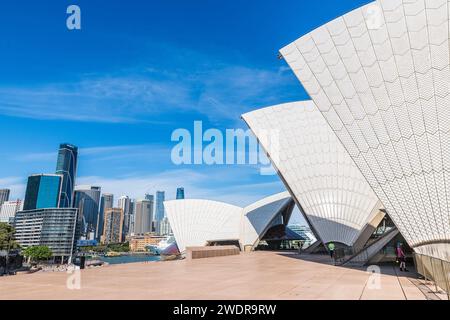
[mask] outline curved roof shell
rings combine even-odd
[[[377,197],[370,187],[367,182],[312,101],[303,101],[268,107],[245,114],[242,117],[256,136],[271,160],[280,177],[296,201],[315,233],[323,243],[338,242],[351,246],[355,243],[362,230],[378,211],[380,204]]]
[[[234,240],[239,241],[242,247],[248,246],[255,247],[274,219],[288,210],[287,218],[293,210],[293,201],[288,192],[284,192],[265,198],[249,206],[244,208],[221,202],[208,200],[192,199],[165,201],[164,206],[180,252],[184,252],[187,246],[205,246],[208,242],[215,241]]]
[[[304,36],[282,49],[281,53],[345,147],[386,208],[388,213],[409,244],[414,247],[450,241],[450,116],[449,17],[449,4],[447,0],[383,0],[368,4],[332,21]]]

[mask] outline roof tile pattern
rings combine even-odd
[[[282,54],[376,193],[406,240],[411,246],[450,240],[450,118],[449,15],[450,3],[446,0],[384,0],[374,2],[353,11],[311,32],[281,50]]]
[[[267,153],[282,179],[300,204],[307,219],[321,240],[325,243],[332,241],[343,243],[350,246],[354,244],[363,228],[372,218],[373,210],[378,203],[378,199],[367,182],[312,101],[305,101],[279,105],[254,111],[243,115],[243,118],[257,137],[261,145]]]

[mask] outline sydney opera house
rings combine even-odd
[[[221,202],[206,200],[199,200],[193,199],[166,201],[164,206],[177,242],[178,248],[181,253],[186,252],[186,247],[222,244],[234,244],[242,250],[252,251],[259,245],[261,240],[274,241],[280,241],[286,238],[295,239],[295,235],[286,228],[294,208],[295,204],[288,192],[284,192],[263,199],[244,208]],[[297,236],[296,240],[302,240]]]
[[[254,205],[252,209],[199,200],[185,200],[166,203],[166,209],[176,237],[181,249],[188,245],[205,245],[214,240],[237,240],[242,248],[253,248],[278,217],[287,217],[295,202],[321,244],[333,242],[346,249],[351,248],[353,256],[366,250],[366,259],[373,255],[396,236],[401,236],[415,253],[450,261],[450,89],[449,18],[450,6],[448,0],[383,0],[368,4],[332,21],[301,37],[280,50],[280,55],[288,64],[310,97],[311,101],[293,102],[265,108],[244,114],[242,118],[253,132],[266,152],[289,194],[271,197]],[[369,241],[373,234],[386,219],[393,223],[393,229],[376,241]],[[278,143],[273,143],[266,133],[277,131]]]

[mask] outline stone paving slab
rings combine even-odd
[[[392,266],[381,267],[381,274],[379,278],[379,286],[373,286],[373,275],[365,270],[334,266],[328,256],[312,255],[303,255],[269,252],[252,252],[238,255],[205,259],[112,265],[80,271],[81,286],[80,290],[69,290],[66,285],[69,274],[61,272],[25,274],[0,278],[0,299],[169,299],[180,299],[184,300],[205,299],[217,300],[226,299],[293,299],[297,300],[310,299],[326,300],[331,299],[425,299],[426,297],[410,279],[416,278],[413,273],[397,274]]]

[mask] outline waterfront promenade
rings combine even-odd
[[[81,290],[69,290],[66,285],[68,273],[40,273],[4,277],[0,278],[0,299],[220,299],[379,299],[425,299],[424,289],[420,287],[420,282],[413,273],[400,273],[391,266],[382,266],[380,278],[376,280],[364,269],[356,269],[332,266],[328,256],[301,255],[271,252],[252,252],[239,255],[206,259],[124,264],[81,270]]]

